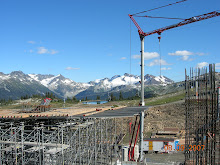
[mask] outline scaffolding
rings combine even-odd
[[[47,99],[43,99],[40,105],[37,106],[35,105],[32,106],[30,103],[23,103],[22,105],[22,109],[19,111],[22,113],[37,113],[49,111],[51,108],[51,104],[50,106],[51,99],[49,98],[45,98]]]
[[[57,122],[57,124],[49,125],[42,122],[33,124],[28,121],[16,123],[15,122],[5,123],[0,123],[0,165],[6,165],[10,164],[21,165],[28,165],[32,164],[41,165],[60,165],[85,164],[89,165],[104,164],[113,164],[118,160],[122,161],[122,148],[123,140],[129,129],[128,123],[132,120],[134,120],[133,117],[119,118],[73,118],[69,117],[67,121]]]
[[[188,76],[185,70],[185,86],[186,90],[185,97],[186,121],[185,130],[186,128],[185,145],[185,163],[190,165],[207,164],[220,164],[220,136],[219,113],[219,101],[220,95],[219,88],[216,87],[215,68],[214,64],[209,66],[209,73],[206,68],[198,68],[194,69],[192,67]]]

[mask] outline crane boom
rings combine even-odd
[[[179,23],[168,26],[154,30],[150,32],[145,33],[144,31],[143,33],[143,31],[135,20],[132,15],[129,15],[129,16],[134,23],[138,29],[139,35],[142,36],[147,36],[157,33],[159,34],[163,32],[164,31],[178,27],[192,23],[211,18],[218,16],[220,16],[220,13],[216,11],[215,11],[205,14],[193,17],[186,19],[183,21],[179,22]]]

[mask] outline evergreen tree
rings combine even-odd
[[[116,101],[116,96],[113,95],[113,93],[111,93],[111,101]]]
[[[78,101],[75,96],[73,96],[72,101],[74,102],[78,102]]]
[[[123,100],[123,96],[121,91],[120,90],[119,99],[119,100]]]
[[[97,99],[95,100],[100,100],[100,96],[98,95],[97,94]]]

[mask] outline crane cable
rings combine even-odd
[[[153,18],[165,19],[169,19],[182,20],[187,20],[183,18],[179,18],[167,17],[158,17],[146,15],[144,16],[134,16],[136,17],[140,17]]]
[[[161,77],[161,50],[160,43],[161,37],[161,33],[158,33],[159,37],[158,35],[159,43],[159,48],[160,62],[160,79]]]
[[[183,0],[179,1],[169,4],[162,6],[154,8],[149,10],[143,11],[138,13],[132,14],[133,16],[139,14],[140,14],[151,11],[155,10],[169,6],[183,2],[188,1],[186,0]]]
[[[131,52],[131,18],[130,21],[130,86],[131,84],[131,57],[132,59],[131,55],[132,57]]]

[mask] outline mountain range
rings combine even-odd
[[[50,74],[49,75],[35,74],[25,74],[21,71],[14,71],[9,74],[5,74],[0,71],[0,98],[8,99],[10,98],[14,99],[18,99],[22,96],[26,95],[39,94],[44,94],[47,92],[52,92],[56,95],[61,98],[73,97],[74,96],[79,99],[82,99],[86,97],[89,99],[96,99],[97,95],[101,96],[101,99],[106,99],[110,93],[114,93],[116,96],[119,95],[119,92],[122,92],[124,97],[129,97],[137,94],[140,89],[140,76],[133,75],[125,73],[124,75],[116,75],[110,78],[99,79],[85,83],[76,82],[60,74],[55,76]],[[145,76],[145,90],[151,93],[155,93],[155,88],[166,88],[169,84],[173,84],[175,82],[170,79],[164,76],[155,76],[147,74]],[[154,86],[152,90],[148,90]]]

